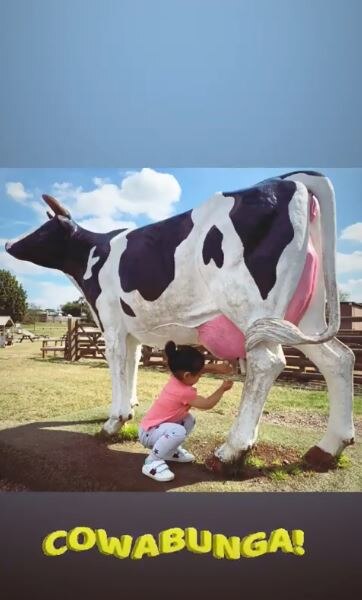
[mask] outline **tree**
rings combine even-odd
[[[69,314],[75,317],[80,317],[81,315],[82,308],[78,301],[71,301],[73,302],[68,302],[61,306],[61,310],[63,315],[69,315]]]
[[[66,303],[61,308],[63,316],[69,314],[75,317],[85,316],[85,319],[89,322],[94,322],[92,314],[90,310],[89,306],[84,297],[80,297],[78,300]]]
[[[33,303],[29,303],[27,307],[27,310],[23,320],[24,323],[33,323],[39,320],[39,314],[44,311],[42,311],[41,307]]]
[[[349,301],[350,295],[349,293],[344,291],[339,288],[339,298],[340,302],[344,302]]]
[[[14,322],[22,321],[27,309],[27,295],[23,287],[9,271],[0,269],[0,315],[9,315]]]

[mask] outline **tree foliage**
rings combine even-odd
[[[339,289],[339,298],[340,302],[343,302],[350,301],[350,295],[349,293],[344,291],[340,288]]]
[[[15,277],[9,271],[0,269],[0,315],[4,316],[9,315],[14,322],[22,321],[27,309],[27,294],[22,286]]]
[[[82,308],[80,304],[76,301],[71,301],[73,302],[68,302],[61,306],[61,310],[63,315],[71,315],[75,317],[79,317],[81,316]]]
[[[91,313],[90,309],[84,297],[80,297],[78,300],[66,303],[62,305],[61,310],[63,315],[71,315],[75,317],[79,317],[84,316],[88,322],[93,322],[93,317]]]

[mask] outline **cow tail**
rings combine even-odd
[[[260,343],[278,343],[293,346],[305,344],[317,344],[325,342],[333,338],[340,328],[340,310],[339,297],[336,276],[336,239],[335,194],[331,181],[323,175],[312,175],[301,172],[284,177],[285,179],[297,181],[304,183],[308,189],[319,200],[320,212],[323,272],[329,316],[328,325],[324,331],[312,336],[305,335],[297,326],[285,320],[273,318],[264,318],[256,320],[246,331],[246,351],[250,350]]]

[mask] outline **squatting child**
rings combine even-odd
[[[203,373],[208,372],[227,374],[233,371],[232,367],[225,364],[221,365],[205,365],[205,358],[197,349],[190,346],[181,346],[177,347],[173,341],[169,341],[166,345],[165,350],[171,374],[170,378],[140,423],[139,434],[139,440],[147,448],[151,450],[142,468],[143,474],[157,481],[164,482],[170,481],[174,478],[174,474],[169,468],[165,461],[184,462],[190,462],[194,461],[194,456],[181,446],[187,435],[189,435],[195,424],[195,418],[190,413],[190,408],[210,409],[216,405],[226,391],[231,389],[233,381],[223,381],[213,394],[205,398],[197,395],[196,384]]]

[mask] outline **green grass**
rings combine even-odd
[[[108,366],[104,361],[86,360],[76,363],[69,363],[60,358],[42,360],[40,350],[41,342],[17,344],[0,350],[0,376],[2,384],[0,403],[0,428],[5,429],[15,424],[56,420],[65,422],[59,428],[92,435],[98,434],[103,421],[107,418],[111,397],[111,386]],[[336,470],[325,473],[305,472],[297,460],[286,466],[273,459],[270,471],[265,475],[266,461],[256,453],[248,458],[250,466],[260,472],[259,476],[245,481],[202,481],[176,489],[186,491],[362,491],[362,446],[357,437],[357,443],[343,453]],[[292,450],[300,456],[321,438],[324,426],[323,421],[329,409],[326,391],[314,391],[274,385],[265,407],[269,414],[262,419],[258,441],[272,447],[281,447],[280,456],[284,455],[283,448]],[[198,422],[186,445],[195,454],[198,461],[202,463],[206,455],[225,439],[239,406],[242,384],[238,381],[214,409],[207,411],[194,411]],[[134,421],[128,424],[116,439],[123,442],[130,451],[142,451],[137,439],[137,425],[168,378],[167,372],[141,367],[139,372],[138,395],[140,404]],[[212,394],[219,382],[215,376],[204,376],[197,385],[200,395]],[[362,423],[362,396],[357,396],[354,403],[355,413],[358,422]],[[272,422],[273,415],[282,415],[286,422]],[[321,416],[321,424],[309,422],[309,417]]]
[[[269,475],[268,475],[272,481],[278,482],[287,480],[289,476],[289,474],[285,471],[281,469],[276,469],[272,471],[271,471]]]
[[[259,457],[255,456],[251,456],[247,458],[247,464],[258,469],[261,469],[266,466],[266,462],[262,459]]]
[[[50,337],[60,337],[67,332],[67,323],[65,322],[61,323],[57,322],[34,322],[36,323],[21,324],[22,328],[31,332],[37,335],[46,335]]]
[[[123,441],[137,441],[138,439],[138,426],[134,423],[126,423],[121,430],[118,435],[119,435],[119,439]]]

